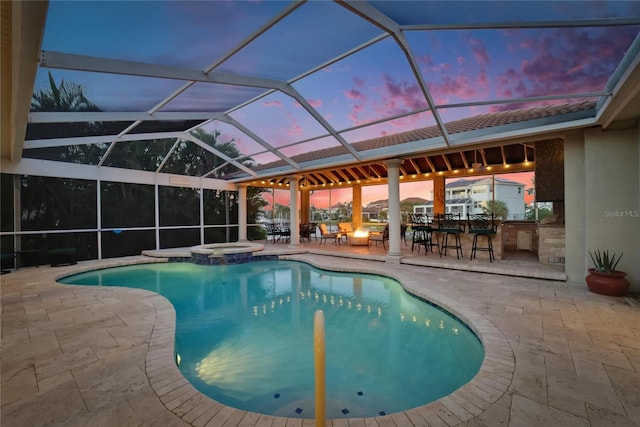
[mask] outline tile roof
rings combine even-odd
[[[533,120],[563,115],[595,109],[596,101],[586,100],[579,102],[505,111],[483,114],[468,118],[449,122],[445,124],[446,130],[450,135]],[[351,144],[355,149],[360,152],[397,145],[410,142],[437,137],[443,135],[437,125],[413,130],[393,135],[379,137],[361,141]],[[302,163],[344,155],[349,153],[344,147],[340,146],[304,153],[290,157],[295,162]],[[270,163],[256,166],[254,170],[259,171],[288,165],[285,161],[280,160]]]

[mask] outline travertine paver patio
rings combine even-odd
[[[488,355],[479,375],[469,384],[448,397],[414,410],[370,419],[331,420],[329,426],[444,426],[455,425],[482,426],[627,426],[640,425],[640,305],[637,299],[605,297],[589,293],[583,285],[562,282],[371,261],[304,253],[288,256],[326,268],[385,273],[399,279],[410,291],[436,301],[469,322],[482,338]],[[100,266],[147,261],[143,256],[109,260],[81,262],[75,266],[26,268],[2,276],[1,426],[82,425],[311,426],[314,420],[278,418],[231,409],[204,397],[185,381],[173,363],[174,310],[163,297],[141,290],[60,285],[54,279],[67,273]]]

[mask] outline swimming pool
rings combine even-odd
[[[330,272],[292,261],[271,261],[236,265],[204,266],[187,263],[149,264],[114,268],[79,274],[62,279],[62,283],[136,287],[158,292],[171,301],[176,311],[176,358],[185,377],[203,393],[224,404],[241,409],[278,416],[313,418],[313,314],[318,309],[324,310],[326,323],[327,399],[327,418],[369,417],[401,411],[428,403],[448,394],[467,382],[478,372],[484,356],[480,341],[462,322],[439,309],[407,294],[396,281],[382,276]]]

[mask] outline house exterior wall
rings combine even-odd
[[[524,195],[525,189],[523,184],[516,184],[496,183],[495,188],[496,192],[495,199],[502,201],[506,204],[508,211],[508,219],[523,220],[525,215],[525,208]]]
[[[569,281],[583,284],[587,268],[591,266],[588,252],[598,249],[611,251],[624,254],[617,269],[627,272],[631,287],[630,292],[636,293],[640,292],[640,210],[640,178],[638,174],[640,163],[640,132],[637,123],[634,127],[622,130],[587,129],[584,133],[584,140],[582,144],[578,140],[569,139],[566,144],[568,150],[565,160],[566,195],[570,198],[565,201],[567,250],[566,271]],[[581,246],[582,239],[579,234],[584,235],[584,242]]]

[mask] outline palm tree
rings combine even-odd
[[[49,88],[46,90],[41,90],[33,94],[31,105],[31,111],[36,112],[42,111],[51,112],[60,112],[103,111],[85,97],[83,87],[75,83],[66,83],[63,78],[58,86],[49,70],[48,76],[49,82]]]
[[[500,200],[490,200],[486,201],[482,208],[484,213],[493,214],[495,218],[501,218],[504,220],[507,218],[509,210],[505,202]]]
[[[48,75],[49,87],[35,92],[32,97],[30,111],[35,112],[84,112],[91,111],[98,112],[102,110],[85,96],[84,89],[81,85],[66,82],[63,78],[58,85],[50,71]],[[61,149],[57,148],[32,150],[33,157],[49,159],[57,158],[61,161],[84,164],[97,164],[107,147],[107,144],[92,144],[90,145],[72,145]],[[78,137],[96,135],[101,133],[102,123],[96,122],[74,122],[70,123],[31,124],[27,129],[27,136],[34,134],[37,139],[39,134],[46,133],[48,138],[74,136]]]

